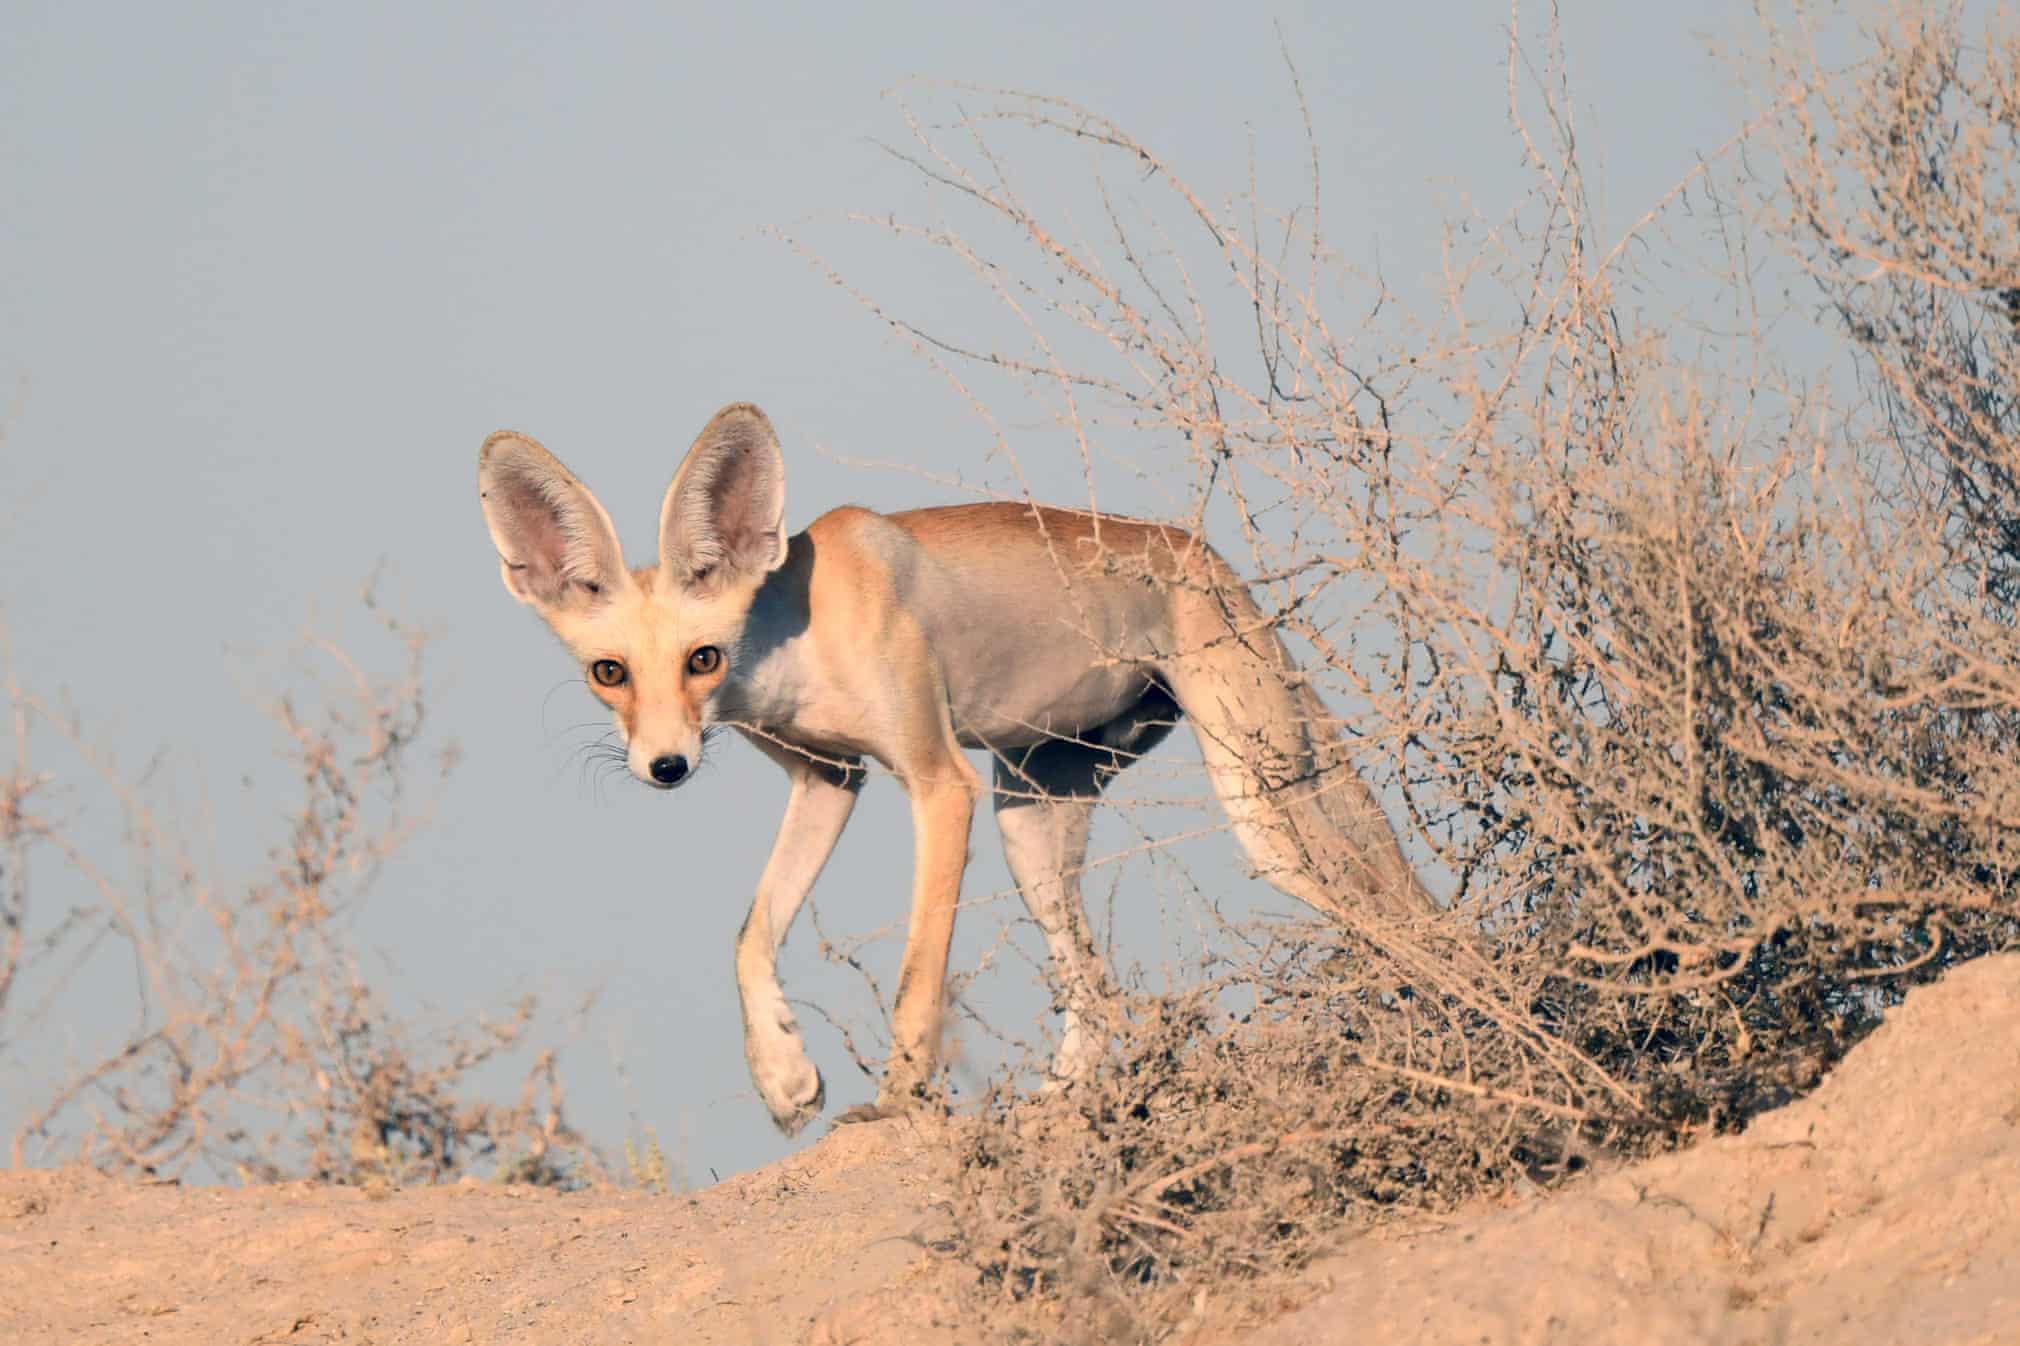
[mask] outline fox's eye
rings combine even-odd
[[[721,652],[717,646],[700,646],[692,652],[688,659],[688,669],[690,673],[704,676],[715,672],[722,662]]]
[[[591,676],[600,685],[613,688],[623,685],[628,679],[627,671],[621,662],[609,659],[594,661],[590,667]]]

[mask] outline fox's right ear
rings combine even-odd
[[[621,549],[611,520],[592,494],[556,459],[535,440],[503,430],[488,437],[479,453],[480,500],[500,559],[503,581],[512,595],[535,607],[559,607],[574,602],[592,602],[613,590],[625,577]]]

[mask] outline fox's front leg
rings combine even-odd
[[[790,925],[829,856],[850,815],[864,778],[860,767],[817,764],[754,738],[760,747],[787,769],[793,780],[792,793],[750,911],[736,942],[736,970],[745,1027],[746,1056],[753,1082],[779,1130],[794,1135],[821,1110],[825,1085],[807,1051],[776,974],[777,953]]]
[[[944,737],[936,750],[903,770],[900,776],[911,799],[916,853],[912,906],[892,1017],[893,1049],[875,1104],[850,1109],[838,1121],[861,1121],[901,1114],[916,1107],[937,1064],[949,949],[960,898],[974,808],[982,784],[942,721]]]

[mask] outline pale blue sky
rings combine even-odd
[[[476,445],[501,425],[539,436],[599,492],[636,558],[648,553],[660,494],[691,434],[726,400],[758,400],[781,429],[794,526],[844,501],[896,508],[948,496],[917,475],[844,464],[866,458],[987,482],[986,432],[901,343],[762,229],[780,225],[852,264],[851,280],[910,314],[953,316],[980,302],[898,250],[864,246],[847,211],[934,218],[941,205],[871,143],[905,134],[885,89],[916,75],[1062,94],[1113,116],[1217,196],[1243,190],[1251,148],[1288,183],[1303,159],[1273,18],[1301,68],[1322,145],[1332,245],[1409,296],[1434,283],[1439,221],[1466,189],[1492,211],[1516,190],[1520,155],[1504,118],[1506,7],[1497,0],[1287,6],[1231,23],[1227,5],[562,6],[515,3],[84,7],[16,1],[0,59],[0,605],[26,679],[75,700],[102,741],[136,762],[165,747],[214,801],[219,854],[246,857],[287,797],[258,708],[264,652],[290,640],[314,604],[333,614],[377,564],[399,609],[437,628],[435,728],[465,749],[436,813],[357,919],[377,975],[410,1011],[461,1019],[531,988],[558,1011],[603,989],[563,1050],[574,1122],[613,1143],[633,1116],[655,1127],[695,1176],[741,1170],[786,1152],[746,1083],[729,950],[785,794],[779,773],[740,742],[720,745],[712,772],[669,797],[619,782],[590,789],[566,757],[595,708],[557,646],[501,589],[474,495]],[[1634,215],[1738,124],[1741,97],[1703,40],[1746,35],[1750,5],[1563,1],[1584,140],[1609,219]],[[875,784],[815,896],[831,935],[902,925],[909,861],[908,821],[895,786]],[[1122,894],[1124,955],[1165,976],[1203,915],[1135,867]],[[803,923],[783,960],[787,990],[861,1023],[868,1011],[860,984],[824,966]],[[835,1111],[871,1093],[818,1015],[801,1014]],[[1007,1031],[1029,1032],[1041,1006],[1014,959],[976,991]],[[105,972],[63,1017],[79,1051],[112,1028],[120,977]],[[65,1045],[0,1061],[4,1127]],[[1225,837],[1187,848],[1202,881],[1250,909]],[[1084,499],[1075,467],[1036,443],[1028,463],[1039,492]],[[978,821],[970,895],[1008,887],[992,826]],[[997,901],[965,917],[960,946],[970,963],[1016,906]],[[1123,480],[1102,502],[1125,512],[1169,507]]]

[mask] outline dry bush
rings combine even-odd
[[[1122,128],[1062,100],[969,89],[918,92],[901,155],[944,191],[950,225],[871,221],[966,268],[992,307],[972,331],[928,330],[870,304],[994,426],[1005,394],[1036,406],[1096,482],[1109,449],[1190,477],[1193,522],[1234,540],[1280,630],[1347,716],[1344,745],[1395,805],[1449,901],[1417,920],[1355,904],[1318,924],[1278,930],[1196,994],[1131,1002],[1097,1078],[1046,1100],[997,1095],[966,1143],[960,1214],[986,1311],[1058,1340],[1156,1339],[1184,1321],[1205,1289],[1297,1265],[1349,1224],[1575,1168],[1590,1149],[1641,1150],[1744,1121],[1813,1082],[1914,978],[2015,939],[2020,668],[2013,621],[2020,529],[2014,414],[2020,39],[2008,28],[1975,45],[1949,10],[1907,2],[1874,26],[1849,68],[1817,59],[1805,13],[1763,29],[1776,101],[1614,244],[1594,236],[1555,38],[1511,40],[1509,110],[1535,189],[1510,215],[1448,231],[1445,307],[1424,316],[1327,249],[1314,166],[1307,202],[1272,215],[1250,194],[1218,205]],[[1844,391],[1776,347],[1761,293],[1788,283],[1855,356],[1858,381]],[[1063,148],[1093,169],[1091,243],[1016,185],[1058,181]],[[1646,316],[1667,275],[1710,259],[1668,319]]]
[[[539,1053],[515,1102],[491,1103],[479,1095],[472,1073],[523,1045],[535,1012],[529,999],[503,1019],[423,1038],[390,1014],[361,970],[350,918],[419,819],[410,790],[425,747],[424,635],[381,611],[367,593],[366,601],[401,660],[383,677],[320,637],[304,643],[314,671],[272,706],[299,795],[281,814],[282,835],[243,882],[200,860],[174,802],[97,750],[74,715],[25,686],[10,663],[4,670],[12,757],[0,782],[0,878],[6,945],[0,952],[0,1046],[50,1032],[81,994],[80,968],[116,960],[131,968],[133,1025],[71,1060],[61,1077],[14,1099],[22,1109],[10,1162],[73,1160],[144,1177],[302,1178],[341,1183],[437,1181],[475,1170],[518,1181],[571,1184],[600,1171],[595,1157],[565,1122],[552,1052]],[[81,780],[38,766],[38,742],[83,768]],[[115,803],[126,855],[105,840],[104,805]],[[446,772],[455,754],[440,749],[434,764]]]

